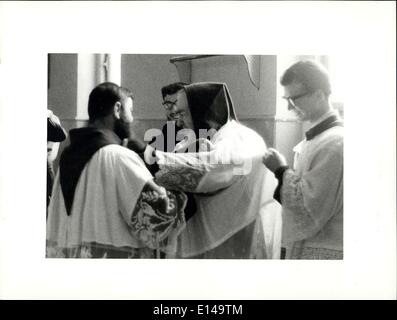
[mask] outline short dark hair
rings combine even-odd
[[[89,121],[92,122],[98,119],[103,118],[111,114],[113,106],[117,102],[122,102],[122,100],[129,97],[133,100],[132,91],[128,89],[111,82],[104,82],[95,87],[91,92],[89,96],[88,109]]]
[[[294,64],[287,69],[282,76],[280,82],[282,86],[290,85],[291,83],[296,82],[301,83],[305,88],[309,92],[313,92],[317,90],[323,91],[327,98],[331,93],[331,88],[329,76],[327,71],[324,66],[314,61],[310,60],[305,61],[300,61]]]
[[[188,83],[180,82],[175,82],[161,88],[162,98],[164,99],[165,96],[174,94],[179,91],[183,89],[187,84]]]

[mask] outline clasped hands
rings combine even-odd
[[[161,211],[161,212],[168,213],[170,212],[170,200],[167,194],[167,190],[163,187],[160,187],[156,190],[159,196],[159,207]]]
[[[263,163],[268,169],[274,173],[277,169],[283,166],[287,166],[287,162],[284,156],[279,152],[275,149],[271,148],[268,148],[264,155],[262,159]]]

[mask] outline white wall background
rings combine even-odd
[[[0,2],[0,82],[2,90],[0,96],[0,298],[5,299],[110,299],[374,299],[396,299],[396,167],[396,97],[396,35],[395,2],[236,2],[181,2],[170,2],[66,2],[48,3]],[[234,54],[243,50],[248,54],[289,55],[308,53],[343,55],[348,67],[344,71],[349,94],[346,100],[345,117],[346,130],[345,143],[345,260],[336,261],[143,261],[48,260],[44,258],[45,228],[45,123],[47,99],[47,52],[102,53],[113,51],[124,53],[202,53],[213,52]],[[168,35],[178,29],[178,39],[170,41]]]

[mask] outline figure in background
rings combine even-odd
[[[183,119],[176,109],[177,97],[178,92],[183,89],[183,88],[186,83],[182,82],[175,82],[161,88],[162,99],[163,99],[162,105],[166,116],[166,123],[162,126],[161,135],[155,136],[148,143],[160,151],[173,152],[175,147],[177,134],[179,130],[183,129]],[[144,151],[147,144],[145,143],[139,138],[134,135],[131,135],[127,145],[131,149],[139,153]],[[157,169],[156,167],[149,167],[148,169],[152,171],[152,168],[156,173]]]
[[[343,259],[343,124],[330,102],[331,87],[328,74],[324,67],[314,61],[302,61],[293,65],[285,71],[281,79],[281,84],[284,88],[284,97],[288,103],[288,109],[294,111],[300,120],[310,122],[312,128],[306,132],[306,138],[294,148],[295,156],[293,169],[288,166],[283,155],[274,149],[269,149],[264,156],[264,163],[275,175],[278,180],[278,185],[273,196],[283,205],[283,242],[286,248],[286,259]]]
[[[183,90],[184,86],[188,84],[181,82],[176,82],[163,87],[161,90],[163,101],[162,105],[163,105],[166,115],[167,119],[167,123],[163,126],[162,131],[164,139],[164,147],[161,149],[157,147],[158,150],[168,152],[173,152],[175,147],[177,134],[179,130],[183,129],[183,119],[181,115],[176,108],[178,93],[179,91]]]
[[[54,172],[53,163],[57,156],[59,148],[59,144],[66,139],[66,131],[62,126],[58,117],[49,109],[47,112],[47,210],[51,198],[52,186],[53,188]],[[47,212],[47,218],[48,216],[48,210]]]
[[[89,123],[88,127],[69,130],[70,145],[63,150],[54,184],[54,193],[50,203],[47,225],[47,257],[106,258],[154,258],[156,249],[158,258],[160,249],[165,251],[170,248],[170,238],[175,237],[184,225],[183,210],[187,197],[181,192],[167,192],[165,188],[157,185],[141,159],[136,153],[121,145],[123,139],[128,138],[133,117],[133,99],[131,91],[112,83],[107,82],[99,85],[90,92],[88,104]]]
[[[178,240],[178,257],[183,258],[227,259],[252,258],[279,258],[281,234],[281,217],[271,217],[266,224],[262,224],[262,215],[270,203],[276,202],[272,199],[272,193],[276,184],[274,178],[263,170],[262,157],[266,149],[265,141],[254,131],[238,122],[227,87],[222,83],[195,83],[184,87],[178,94],[176,108],[183,117],[184,128],[188,137],[175,147],[180,150],[187,150],[187,153],[168,153],[155,150],[149,146],[145,149],[145,159],[148,163],[156,160],[161,170],[156,174],[156,182],[170,189],[193,193],[197,204],[197,211],[187,223]]]

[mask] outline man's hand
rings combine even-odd
[[[149,180],[145,185],[142,191],[143,192],[148,192],[153,195],[157,195],[154,197],[156,200],[156,207],[163,213],[168,213],[170,209],[170,200],[167,194],[167,190],[163,187],[156,184],[153,180]]]
[[[161,187],[159,187],[158,191],[157,191],[159,195],[159,207],[160,211],[164,213],[168,213],[169,211],[169,205],[170,205],[169,201],[170,201],[165,188]]]
[[[272,148],[269,148],[265,153],[262,160],[264,165],[271,171],[274,172],[280,167],[283,166],[287,166],[287,162],[284,156],[276,150]]]

